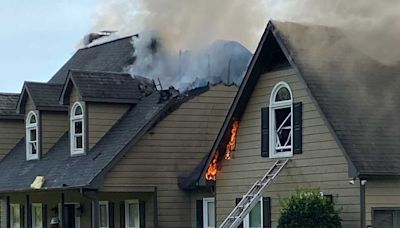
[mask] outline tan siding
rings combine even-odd
[[[141,185],[150,185],[157,186],[159,226],[164,228],[194,227],[193,217],[195,212],[193,206],[196,197],[201,197],[201,195],[193,196],[180,190],[177,185],[177,177],[187,175],[201,160],[209,151],[219,130],[222,125],[223,117],[226,115],[235,94],[238,88],[218,85],[197,97],[186,102],[159,123],[135,145],[115,167],[106,175],[104,186],[115,185],[124,185],[128,184]]]
[[[129,109],[130,105],[120,104],[91,103],[87,103],[88,126],[89,142],[89,148],[91,149],[105,134],[126,112]]]
[[[261,108],[269,106],[269,96],[275,84],[281,81],[287,82],[292,90],[295,102],[303,102],[303,154],[294,156],[291,161],[264,195],[272,198],[272,213],[273,227],[276,227],[280,209],[279,198],[287,196],[298,187],[318,187],[326,194],[332,194],[339,208],[342,208],[343,227],[358,227],[359,215],[359,195],[357,187],[349,184],[347,163],[334,138],[330,133],[316,107],[307,93],[306,86],[292,70],[288,69],[268,73],[261,76],[254,90],[241,119],[237,140],[237,149],[234,153],[234,159],[222,162],[222,170],[218,173],[216,190],[217,212],[218,225],[234,207],[235,199],[241,197],[268,169],[274,163],[272,159],[260,157],[261,147],[261,137],[260,133],[261,123]]]
[[[30,97],[28,95],[28,97],[25,104],[25,116],[27,116],[27,115],[30,111],[34,110],[33,103]]]
[[[400,208],[400,180],[397,178],[382,178],[380,179],[368,179],[366,186],[366,215],[367,225],[372,223],[372,208],[381,207]]]
[[[1,228],[6,227],[7,223],[6,225],[6,203],[4,197],[0,197],[0,226]]]
[[[79,98],[77,89],[73,86],[70,93],[69,102],[71,108],[75,102],[80,100],[79,99]]]
[[[60,138],[63,135],[68,131],[69,126],[68,113],[66,112],[51,112],[41,111],[41,132],[42,148],[41,150],[42,154],[46,154],[49,150]]]
[[[12,149],[13,149],[18,142],[24,137],[25,131],[24,122],[21,120],[0,120],[0,160]]]

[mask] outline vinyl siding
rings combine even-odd
[[[193,199],[190,193],[183,192],[178,187],[178,177],[188,175],[192,170],[210,150],[238,88],[231,86],[218,85],[213,87],[208,91],[186,102],[160,122],[135,145],[130,150],[106,176],[104,186],[132,185],[143,186],[157,186],[159,227],[163,228],[194,227],[193,216]]]
[[[89,148],[90,149],[100,140],[123,115],[127,112],[131,105],[123,104],[118,104],[96,103],[87,103],[86,107],[87,109],[88,128]]]
[[[24,122],[21,120],[0,120],[0,160],[12,149],[13,149],[18,142],[25,136],[25,131]]]
[[[347,162],[312,100],[308,94],[305,85],[292,69],[283,69],[261,75],[246,107],[240,123],[237,139],[237,149],[234,153],[234,159],[227,161],[222,161],[221,168],[217,176],[216,188],[217,220],[219,224],[223,221],[235,205],[235,199],[243,196],[255,182],[265,174],[275,160],[261,157],[261,108],[269,106],[269,96],[275,84],[281,81],[287,82],[292,90],[295,102],[303,102],[303,154],[294,156],[275,181],[263,195],[272,198],[272,217],[273,227],[276,227],[280,212],[279,199],[287,196],[299,187],[319,187],[324,194],[332,194],[338,207],[343,209],[341,215],[344,227],[359,227],[359,190],[357,186],[351,185],[349,183]]]
[[[63,135],[68,131],[69,127],[68,113],[66,112],[55,112],[41,111],[41,135],[42,145],[41,150],[42,154],[46,154],[49,150],[60,138]]]
[[[400,178],[377,178],[371,179],[367,178],[368,180],[366,187],[366,224],[372,224],[372,208],[377,207],[400,208]]]
[[[7,226],[6,221],[6,204],[5,199],[4,197],[0,197],[0,227],[2,228]]]

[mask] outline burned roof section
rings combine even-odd
[[[134,61],[133,53],[134,51],[133,46],[131,42],[133,36],[129,36],[124,38],[118,39],[105,43],[85,48],[79,49],[55,74],[49,81],[49,83],[56,84],[63,84],[68,76],[69,70],[76,69],[90,71],[122,72],[126,66],[131,65]]]
[[[23,115],[17,114],[16,109],[17,104],[20,94],[8,93],[0,93],[0,119],[23,119]]]
[[[65,84],[61,95],[60,102],[67,105],[69,101],[68,96],[73,85],[77,89],[80,99],[85,101],[100,102],[125,103],[129,103],[136,104],[144,96],[149,94],[156,90],[154,83],[150,80],[140,77],[133,78],[131,75],[123,73],[105,72],[93,71],[71,70]]]

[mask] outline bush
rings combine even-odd
[[[328,198],[321,196],[319,189],[298,189],[295,194],[287,198],[281,200],[281,216],[279,220],[278,228],[341,228],[341,219],[339,215],[340,211],[335,209],[334,202],[331,202]]]

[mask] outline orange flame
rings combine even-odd
[[[215,154],[213,159],[211,163],[208,168],[206,175],[206,180],[216,180],[217,171],[218,167],[218,160],[219,154],[218,150]]]
[[[227,160],[233,159],[232,158],[232,153],[236,148],[236,139],[237,133],[239,126],[239,122],[238,120],[234,120],[232,124],[232,126],[230,140],[226,147],[225,158]]]

